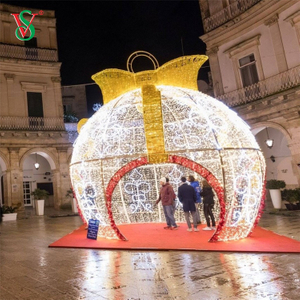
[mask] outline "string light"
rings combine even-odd
[[[177,59],[155,70],[133,74],[129,72],[118,70],[95,74],[96,80],[103,80],[100,85],[106,102],[87,122],[82,128],[74,146],[70,171],[73,186],[83,219],[87,222],[91,217],[100,220],[99,237],[126,239],[118,229],[119,224],[154,222],[165,222],[161,207],[153,207],[159,192],[159,177],[168,176],[176,193],[180,182],[180,177],[195,172],[199,175],[199,179],[205,178],[213,188],[216,196],[216,208],[214,212],[218,221],[218,227],[211,241],[240,239],[248,236],[261,215],[263,205],[265,173],[265,162],[259,147],[245,122],[221,102],[194,89],[191,82],[198,74],[194,71],[202,57],[194,56]],[[145,128],[145,121],[151,112],[151,104],[155,105],[160,102],[161,117],[153,115],[149,127]],[[185,220],[183,210],[177,199],[175,217],[178,222]],[[184,77],[184,84],[190,88],[176,86],[179,76]],[[150,94],[145,96],[144,84],[156,87],[148,90]],[[145,97],[150,97],[149,107],[145,108]],[[152,106],[157,113],[159,106]]]

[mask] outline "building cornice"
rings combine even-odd
[[[259,34],[255,36],[242,42],[235,45],[229,48],[224,51],[225,54],[229,54],[229,58],[230,57],[234,56],[237,52],[240,52],[244,48],[248,48],[252,46],[259,45],[260,43],[260,39],[261,35]]]
[[[293,26],[298,23],[300,22],[300,10],[299,10],[296,12],[284,19],[284,21],[286,21],[291,22],[289,23]]]
[[[270,26],[278,22],[279,17],[277,13],[275,14],[271,17],[268,19],[264,21],[264,25],[269,26]]]
[[[60,68],[62,63],[60,62],[55,62],[37,61],[25,60],[21,59],[9,58],[0,57],[0,63],[3,65],[1,66],[6,65],[11,66],[12,64],[16,66],[16,65],[20,66],[24,66],[29,67],[27,66],[38,67],[49,67]]]
[[[25,91],[30,90],[42,91],[46,90],[47,86],[47,83],[39,82],[38,83],[34,82],[30,82],[20,81],[21,87],[21,89]]]
[[[8,82],[10,80],[13,81],[14,80],[15,74],[9,73],[4,73],[4,76]]]
[[[18,6],[2,3],[0,3],[0,9],[1,13],[6,14],[16,13],[20,13],[21,11],[30,9],[32,13],[38,13],[42,10],[43,12],[43,17],[46,18],[55,18],[55,11],[53,10],[46,10],[39,8],[41,9],[26,7],[22,6]]]
[[[199,37],[202,40],[206,43],[208,49],[225,44],[256,28],[261,25],[266,21],[270,19],[270,15],[277,15],[291,6],[297,3],[297,0],[283,1],[264,0],[259,2],[255,5],[237,17],[231,20],[219,27]]]
[[[60,83],[61,81],[61,77],[57,76],[53,76],[52,78],[51,76],[51,81],[56,83]]]
[[[214,47],[210,49],[207,50],[206,53],[209,57],[210,56],[218,53],[219,49],[217,46],[215,47]]]

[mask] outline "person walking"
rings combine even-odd
[[[194,189],[196,193],[196,219],[198,224],[201,224],[200,211],[199,213],[201,201],[200,191],[201,193],[201,188],[199,182],[200,181],[195,180],[194,176],[190,175],[188,176],[188,180],[191,186],[193,186]]]
[[[201,192],[200,193],[201,196],[203,197],[204,213],[207,225],[208,226],[202,229],[205,230],[213,230],[217,229],[215,227],[216,225],[214,216],[212,211],[214,206],[214,194],[211,187],[208,183],[207,181],[203,181],[203,187]],[[212,222],[212,226],[211,228],[211,224]]]
[[[175,202],[176,198],[176,194],[173,202],[173,217],[175,215],[176,207],[176,200]],[[166,182],[169,183],[169,179],[170,178],[166,177]]]
[[[200,231],[197,227],[196,210],[195,201],[196,203],[196,193],[193,187],[192,186],[187,184],[186,176],[181,178],[182,184],[178,189],[178,195],[179,201],[183,204],[183,208],[185,217],[188,227],[187,231],[192,231],[192,229],[190,219],[190,213],[191,213],[193,220],[194,231]]]
[[[160,188],[159,198],[156,200],[155,205],[157,205],[161,200],[162,204],[164,213],[166,220],[167,226],[163,228],[165,229],[177,230],[179,228],[178,227],[175,221],[174,214],[174,201],[176,197],[176,196],[172,187],[167,181],[165,177],[162,177],[160,180],[161,190]]]

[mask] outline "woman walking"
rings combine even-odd
[[[203,181],[203,188],[200,194],[203,197],[204,213],[207,225],[208,226],[202,229],[205,230],[215,230],[215,225],[216,227],[215,220],[212,210],[214,205],[214,194],[211,187],[210,186],[207,181]],[[212,226],[211,228],[211,224],[212,222]]]

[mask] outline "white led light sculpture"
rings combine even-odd
[[[221,102],[200,92],[180,87],[157,85],[157,89],[161,94],[161,102],[165,150],[169,157],[168,162],[150,163],[147,159],[147,146],[143,116],[143,101],[142,92],[140,88],[125,93],[101,107],[87,122],[82,128],[74,146],[70,172],[73,186],[82,216],[85,221],[94,218],[100,221],[99,237],[124,239],[117,229],[118,224],[153,222],[165,222],[161,207],[153,207],[159,192],[159,179],[163,176],[168,176],[176,193],[182,175],[199,174],[198,178],[206,178],[215,190],[217,207],[216,215],[219,225],[211,240],[234,240],[243,238],[248,236],[258,221],[263,207],[265,172],[265,162],[259,147],[249,129],[248,125],[231,110]],[[181,206],[177,202],[176,221],[185,221]]]

